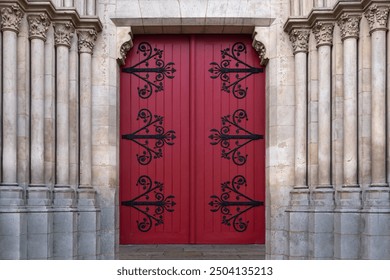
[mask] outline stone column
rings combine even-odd
[[[3,55],[2,88],[2,144],[2,181],[0,187],[0,259],[16,259],[25,258],[25,247],[24,240],[26,229],[23,225],[25,217],[23,208],[24,202],[23,188],[18,185],[17,180],[17,125],[18,121],[17,116],[18,109],[17,102],[18,95],[17,86],[18,81],[17,72],[17,47],[19,27],[24,14],[19,5],[15,4],[1,9],[1,28],[3,33],[2,42],[3,49],[2,50]]]
[[[87,7],[86,9],[87,13],[85,14],[90,15],[96,15],[96,0],[86,0],[87,2]]]
[[[357,118],[358,114],[357,105],[357,84],[358,80],[357,71],[357,41],[359,37],[359,24],[361,16],[355,15],[343,14],[338,22],[341,30],[341,36],[343,43],[343,58],[344,78],[343,82],[344,100],[344,153],[343,157],[344,175],[344,187],[358,187],[358,153],[357,155],[358,148],[357,137],[358,125]]]
[[[54,27],[55,31],[56,61],[56,88],[57,96],[56,105],[57,109],[56,120],[57,139],[56,156],[57,157],[56,164],[56,185],[69,186],[69,49],[71,45],[71,39],[73,36],[74,28],[70,21],[66,23],[55,23]]]
[[[307,59],[309,35],[309,30],[301,29],[294,29],[290,34],[290,41],[292,42],[295,59],[295,150],[295,184],[294,189],[290,192],[289,223],[290,228],[289,235],[290,259],[304,259],[308,257],[308,219],[309,197],[309,189],[307,185],[307,94]]]
[[[64,0],[64,7],[74,7],[73,0]]]
[[[315,36],[318,52],[318,143],[318,186],[312,191],[312,204],[314,212],[309,216],[309,243],[312,248],[309,250],[311,253],[310,258],[315,259],[333,259],[333,218],[334,198],[334,192],[331,180],[331,49],[333,41],[333,33],[334,23],[330,22],[317,22],[313,28],[313,32]]]
[[[315,0],[315,7],[317,8],[321,8],[327,6],[325,4],[325,0]]]
[[[56,117],[56,183],[54,191],[54,213],[53,238],[54,240],[53,253],[53,259],[73,259],[76,254],[76,223],[74,203],[75,203],[75,193],[69,184],[69,88],[69,51],[74,31],[73,23],[68,22],[54,23],[56,54],[56,108],[57,112]]]
[[[50,21],[45,13],[28,16],[29,30],[29,36],[31,43],[31,64],[30,68],[31,74],[31,150],[30,155],[31,153],[31,185],[35,185],[42,186],[44,183],[44,101],[45,86],[44,71],[44,63],[45,59],[44,48],[44,43],[46,40],[46,33],[50,24]]]
[[[388,7],[377,7],[377,5],[373,5],[364,13],[368,21],[370,26],[372,53],[372,126],[372,187],[387,187],[386,178],[386,59],[386,43],[387,21],[389,9]]]
[[[363,231],[363,252],[362,254],[364,259],[386,259],[390,258],[390,232],[383,227],[390,223],[390,189],[387,183],[386,164],[386,138],[387,134],[386,127],[386,37],[389,10],[389,6],[380,6],[373,4],[364,12],[370,26],[371,42],[371,47],[372,73],[371,80],[372,84],[371,95],[372,106],[371,133],[372,163],[371,167],[372,183],[366,193],[364,204],[365,220],[365,225]]]
[[[45,183],[44,143],[45,135],[44,127],[45,97],[45,48],[46,34],[50,24],[50,20],[44,12],[40,14],[33,14],[28,16],[29,30],[29,36],[31,43],[31,65],[30,67],[31,79],[31,149],[30,170],[31,182],[27,190],[27,197],[28,213],[27,217],[28,227],[28,234],[27,255],[28,259],[50,259],[52,256],[52,214],[50,210],[51,202],[51,192],[49,188]]]
[[[344,13],[339,19],[338,23],[341,33],[341,38],[343,42],[343,70],[344,68],[343,82],[344,104],[343,117],[344,123],[343,164],[344,170],[343,187],[337,191],[336,201],[337,203],[337,210],[335,214],[335,259],[359,259],[360,255],[360,224],[361,190],[358,181],[358,101],[358,77],[357,69],[358,65],[357,56],[357,41],[359,37],[359,24],[361,17],[360,15]]]
[[[98,249],[99,239],[99,221],[98,210],[96,206],[96,192],[92,186],[92,58],[93,50],[97,36],[97,32],[93,29],[77,30],[78,40],[78,46],[80,57],[80,185],[78,189],[78,208],[79,212],[78,219],[78,240],[79,244],[78,249],[78,259],[92,259],[99,255]]]
[[[3,54],[4,52],[3,61],[4,68],[3,75],[3,161],[2,172],[2,183],[8,185],[17,186],[17,93],[17,35],[19,31],[19,25],[24,14],[23,13],[18,5],[13,5],[13,6],[1,9],[2,22],[1,22],[3,34]]]
[[[318,95],[319,93],[318,116],[319,135],[318,144],[318,159],[319,163],[318,180],[319,187],[327,187],[331,186],[331,49],[332,45],[334,24],[326,22],[318,22],[315,26],[313,30],[316,39],[318,52]]]

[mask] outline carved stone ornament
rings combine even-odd
[[[42,14],[32,15],[28,15],[29,31],[29,38],[32,39],[41,39],[45,41],[46,39],[46,34],[50,25],[50,20],[46,14],[44,13],[40,13]]]
[[[7,30],[17,32],[18,34],[19,30],[20,23],[25,13],[21,10],[20,6],[15,4],[11,6],[2,8],[1,11],[1,28],[3,31]]]
[[[365,16],[369,23],[371,33],[372,32],[378,29],[387,30],[387,23],[389,11],[389,6],[381,6],[379,7],[375,4],[369,7],[365,12]]]
[[[342,41],[343,40],[347,38],[358,38],[359,36],[359,25],[361,17],[361,16],[357,15],[353,15],[345,13],[339,18],[338,23],[338,24],[340,28]]]
[[[67,47],[70,48],[71,44],[71,40],[73,37],[74,29],[75,31],[73,24],[70,22],[66,22],[62,23],[56,23],[54,24],[54,28],[55,34],[54,32],[55,45],[58,46],[62,45]]]
[[[130,39],[122,44],[120,48],[120,56],[121,57],[117,58],[117,62],[120,66],[124,65],[126,60],[127,54],[133,46],[133,42],[132,39]]]
[[[298,53],[299,52],[303,52],[307,53],[308,51],[308,45],[310,32],[309,30],[301,29],[295,29],[290,32],[290,40],[292,43],[294,54]]]
[[[92,29],[86,29],[84,30],[77,30],[78,42],[78,48],[80,53],[88,53],[92,54],[93,53],[93,49],[95,45],[95,42],[97,38],[97,34],[96,30]]]
[[[254,40],[252,44],[253,48],[255,49],[259,56],[260,61],[260,65],[262,66],[266,66],[269,60],[270,59],[266,58],[266,49],[263,43],[259,41],[255,40]]]
[[[313,32],[316,40],[317,46],[318,47],[325,45],[332,45],[333,43],[333,35],[334,23],[328,22],[317,22],[313,28]]]

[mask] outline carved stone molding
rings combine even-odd
[[[46,34],[51,23],[46,13],[40,13],[42,14],[28,15],[29,31],[29,38],[32,39],[40,39],[46,41]]]
[[[294,55],[295,54],[299,52],[303,52],[307,53],[308,51],[308,45],[310,33],[310,31],[306,29],[295,29],[291,31],[289,37],[292,43]]]
[[[88,29],[84,30],[77,30],[78,42],[78,48],[80,53],[88,53],[93,54],[93,49],[95,45],[95,42],[97,38],[97,34],[96,30],[92,29]]]
[[[334,23],[332,22],[322,22],[320,21],[315,24],[312,31],[313,31],[316,40],[317,46],[317,48],[321,46],[328,45],[332,46],[333,42],[333,35]]]
[[[119,51],[119,58],[117,58],[117,63],[121,66],[125,64],[126,58],[128,53],[133,46],[132,34],[130,33],[129,32],[130,38],[130,39],[122,44]]]
[[[262,66],[266,66],[269,60],[266,56],[266,49],[263,43],[255,39],[252,44],[253,48],[255,49],[259,56],[260,61],[260,65]]]
[[[54,24],[54,28],[55,34],[54,32],[55,45],[58,46],[65,46],[69,48],[70,48],[71,44],[71,39],[73,38],[73,34],[75,30],[73,24],[70,22],[64,22],[60,23],[56,23]]]
[[[365,12],[365,16],[368,21],[370,28],[370,32],[373,32],[377,30],[387,30],[387,24],[389,12],[389,6],[379,6],[375,4],[369,7]]]
[[[18,34],[19,30],[20,23],[24,15],[24,13],[21,9],[19,5],[15,4],[14,5],[7,7],[2,8],[1,11],[1,28],[3,31],[7,30],[17,32]]]
[[[361,19],[360,15],[344,13],[338,20],[338,24],[340,28],[341,34],[341,39],[343,40],[347,38],[359,38],[359,24]]]

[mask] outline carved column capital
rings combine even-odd
[[[312,30],[314,34],[316,40],[317,46],[317,48],[324,45],[330,45],[330,47],[333,43],[333,35],[334,23],[332,22],[321,22],[321,21],[316,23]]]
[[[119,51],[119,58],[117,58],[117,61],[120,66],[123,66],[125,63],[127,56],[128,53],[133,46],[132,34],[131,36],[130,34],[130,40],[127,41],[122,44]]]
[[[24,15],[24,13],[21,9],[19,5],[15,4],[14,5],[7,7],[2,8],[1,11],[1,28],[3,31],[7,30],[16,32],[17,34],[19,31],[19,27],[22,19]]]
[[[365,12],[365,16],[368,21],[370,28],[370,32],[373,32],[377,30],[387,30],[387,25],[389,10],[389,6],[379,6],[375,4],[369,7]]]
[[[292,43],[294,54],[298,53],[299,52],[303,52],[307,53],[308,51],[308,46],[310,31],[306,29],[294,29],[290,32],[289,36],[290,40]]]
[[[95,42],[97,38],[97,34],[96,30],[92,29],[85,29],[81,30],[77,30],[78,42],[78,48],[80,53],[88,53],[93,54],[93,49],[95,45]]]
[[[359,24],[361,19],[360,15],[344,13],[338,20],[338,24],[340,28],[341,34],[341,39],[344,40],[347,38],[359,38]]]
[[[260,65],[262,66],[266,66],[269,60],[266,56],[266,49],[263,43],[259,41],[255,40],[254,40],[252,44],[253,48],[255,49],[258,54],[260,61]]]
[[[46,34],[51,23],[46,13],[42,13],[38,14],[28,15],[29,31],[29,38],[32,39],[40,39],[46,41]]]
[[[55,46],[65,46],[69,48],[71,47],[71,39],[73,38],[73,34],[75,30],[73,24],[70,22],[63,22],[61,23],[55,23],[54,26],[54,32],[55,30],[54,36],[55,42]]]

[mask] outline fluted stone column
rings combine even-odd
[[[333,213],[329,213],[334,209],[334,192],[331,180],[331,83],[331,49],[333,41],[333,35],[334,23],[330,22],[317,22],[313,28],[313,32],[315,36],[318,52],[318,121],[318,186],[313,190],[311,200],[312,208],[314,212],[309,216],[309,232],[310,254],[309,258],[316,259],[333,259]]]
[[[2,72],[2,140],[2,179],[0,189],[0,259],[22,259],[26,257],[25,246],[25,238],[26,232],[23,188],[18,185],[17,180],[17,115],[18,109],[17,102],[18,96],[17,85],[18,81],[17,72],[17,40],[20,24],[24,14],[19,5],[15,4],[1,9],[1,28],[3,33],[2,42],[3,51]]]
[[[371,167],[372,181],[371,186],[367,189],[364,204],[365,220],[365,224],[362,235],[363,239],[363,252],[362,254],[364,259],[390,259],[390,233],[386,225],[390,225],[390,192],[386,177],[386,135],[386,58],[386,36],[389,11],[389,6],[380,6],[373,4],[364,12],[369,24],[371,36],[371,44],[372,74],[371,79],[372,85],[371,94],[372,108],[371,131],[372,142],[371,146],[372,150],[372,163]]]
[[[339,19],[338,23],[341,33],[341,38],[343,42],[343,64],[344,74],[343,78],[344,108],[343,118],[344,122],[343,164],[344,170],[343,187],[337,191],[336,199],[337,205],[335,216],[335,259],[359,259],[360,255],[360,215],[359,211],[361,207],[361,190],[358,181],[358,90],[357,86],[358,82],[357,69],[358,65],[357,56],[357,41],[359,37],[359,23],[362,15],[344,13]]]
[[[96,206],[96,192],[92,186],[92,58],[93,50],[97,36],[97,32],[93,29],[77,30],[78,40],[78,45],[80,57],[80,185],[77,191],[78,197],[78,208],[79,212],[78,219],[78,259],[94,259],[99,253],[99,219],[98,210]]]
[[[45,183],[44,141],[45,137],[44,125],[45,99],[45,48],[46,34],[51,21],[45,13],[28,15],[29,31],[29,36],[31,43],[31,64],[30,68],[31,78],[31,147],[30,156],[31,154],[30,166],[31,182],[27,190],[27,198],[28,212],[27,216],[28,232],[27,255],[28,259],[50,259],[52,256],[52,223],[51,202],[52,200],[51,191]]]
[[[56,184],[54,190],[54,210],[53,237],[54,241],[53,252],[53,259],[73,259],[76,254],[76,228],[75,203],[75,191],[69,186],[69,89],[69,50],[74,31],[73,23],[67,22],[56,23],[54,25],[55,36],[56,56],[56,133]]]
[[[309,189],[307,185],[307,59],[309,35],[309,30],[301,29],[291,30],[290,37],[293,47],[295,59],[295,184],[294,189],[290,192],[289,223],[290,228],[289,233],[289,251],[290,259],[304,259],[308,257],[308,219],[309,197]]]

